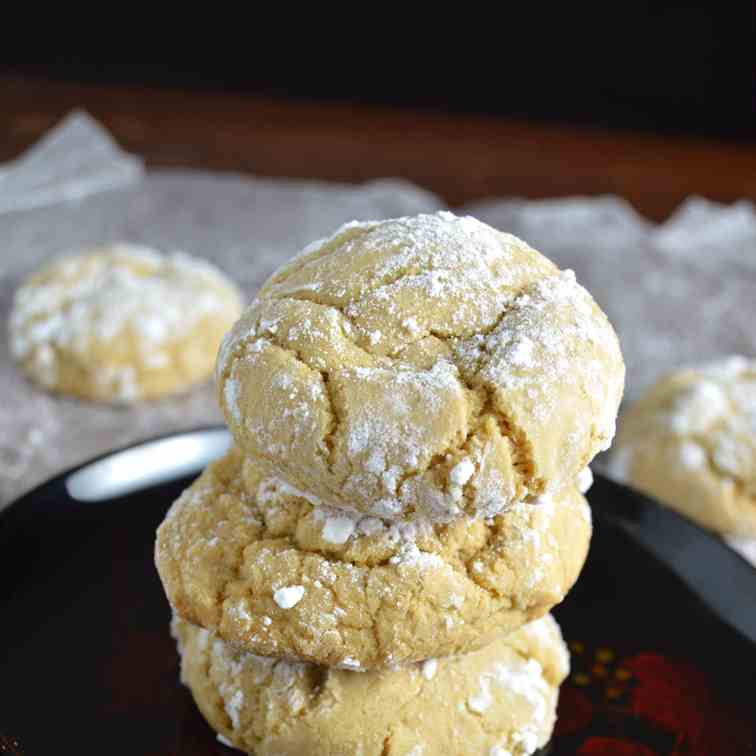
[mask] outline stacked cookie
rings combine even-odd
[[[568,671],[567,655],[557,627],[547,614],[575,582],[587,552],[592,526],[579,481],[592,457],[611,442],[625,371],[615,334],[603,313],[569,272],[561,272],[526,243],[471,219],[441,213],[374,223],[352,223],[311,246],[272,276],[224,341],[217,359],[217,392],[236,445],[176,501],[158,532],[155,560],[176,618],[183,674],[205,716],[227,741],[249,752],[331,754],[531,753],[551,736],[558,685]]]

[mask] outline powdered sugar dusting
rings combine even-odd
[[[491,678],[488,676],[482,676],[480,684],[480,689],[478,693],[467,699],[467,706],[474,712],[480,714],[484,714],[493,702],[493,696],[491,688]]]
[[[255,686],[266,687],[266,694],[284,704],[290,713],[296,715],[306,704],[301,690],[296,687],[297,683],[305,674],[308,664],[258,656],[248,652],[239,652],[219,639],[214,639],[211,652],[212,657],[211,664],[219,667],[225,679],[218,685],[225,710],[231,722],[233,730],[237,731],[241,728],[244,709],[247,704],[243,688],[244,677],[250,677]]]
[[[693,470],[704,468],[707,463],[707,457],[704,448],[698,443],[691,441],[685,441],[679,448],[678,452],[681,466],[686,469]]]
[[[587,293],[576,281],[570,270],[541,279],[527,288],[513,301],[491,333],[459,340],[454,346],[456,362],[467,375],[474,376],[494,391],[524,393],[531,401],[527,416],[535,427],[558,421],[564,395],[591,396],[592,412],[598,412],[597,427],[601,449],[608,447],[614,435],[616,413],[623,387],[623,370],[616,336]],[[583,443],[574,443],[576,453]]]
[[[705,380],[694,382],[676,395],[671,403],[667,417],[670,429],[676,433],[681,435],[705,432],[718,418],[727,413],[728,409],[728,399],[724,390],[712,381]]]
[[[363,385],[374,385],[376,392],[385,393],[385,406],[378,408],[371,406],[357,407],[349,421],[347,432],[347,451],[350,456],[366,456],[366,469],[374,474],[383,474],[388,468],[386,458],[397,456],[403,465],[411,468],[417,466],[428,445],[423,428],[407,423],[407,417],[413,403],[422,400],[431,415],[443,412],[450,401],[462,394],[456,367],[444,360],[438,362],[428,371],[401,369],[396,372],[381,368],[356,368],[348,372]],[[389,414],[382,414],[379,410],[385,410]]]
[[[534,352],[534,343],[530,338],[523,336],[517,340],[513,341],[509,350],[509,358],[512,364],[516,367],[532,367],[534,363],[533,350]]]
[[[591,297],[576,281],[572,271],[568,270],[539,281],[520,296],[495,330],[484,339],[481,345],[489,356],[480,375],[494,385],[509,388],[532,386],[540,390],[541,405],[538,411],[544,415],[556,399],[555,386],[585,380],[607,413],[601,419],[601,431],[609,441],[614,433],[614,419],[622,387],[622,375],[614,374],[602,364],[589,361],[577,363],[572,352],[575,344],[589,343],[600,353],[618,362],[619,352],[615,336],[604,320],[597,316]],[[565,312],[571,313],[569,320],[562,317]],[[464,348],[475,348],[477,344],[468,344]]]
[[[460,486],[464,486],[471,478],[475,471],[475,465],[468,457],[455,465],[450,472],[450,481],[453,485]]]
[[[263,479],[258,485],[256,496],[257,502],[263,506],[269,504],[278,500],[281,495],[304,499],[316,507],[319,507],[322,503],[318,498],[289,484],[284,480],[278,477],[271,476]]]
[[[543,670],[539,662],[532,658],[526,660],[517,658],[508,663],[498,663],[480,677],[480,690],[467,700],[467,706],[473,713],[484,714],[494,701],[496,687],[526,702],[531,710],[527,726],[512,735],[512,741],[520,747],[522,753],[533,753],[539,745],[539,740],[546,727],[549,712],[550,688],[543,674]]]
[[[224,397],[226,406],[232,414],[232,415],[237,422],[241,422],[241,412],[238,404],[239,396],[239,382],[230,375],[223,385]]]
[[[421,664],[421,671],[424,678],[429,681],[433,679],[436,673],[438,666],[438,661],[433,658],[425,660]]]
[[[346,543],[354,532],[356,525],[354,518],[346,515],[339,515],[327,517],[322,531],[323,539],[331,543],[338,544],[342,544]]]
[[[292,608],[301,601],[305,593],[305,588],[301,585],[295,585],[280,588],[274,591],[273,596],[274,600],[279,607],[286,610]]]
[[[228,699],[224,698],[224,707],[227,714],[232,723],[232,727],[236,730],[240,728],[240,715],[241,709],[244,703],[244,692],[240,689],[236,689]]]
[[[633,451],[652,437],[672,438],[677,445],[677,460],[682,470],[701,470],[712,466],[721,476],[738,480],[748,495],[756,496],[756,361],[736,356],[697,367],[689,367],[660,382],[659,387],[649,394],[651,405],[639,404],[637,413],[630,412],[623,428],[623,443],[610,460],[610,472],[616,476],[623,474],[627,477],[626,460],[632,461]]]
[[[362,664],[358,659],[351,657],[347,656],[342,658],[339,663],[335,664],[336,668],[341,669],[360,672],[364,671]]]
[[[414,317],[409,317],[404,320],[402,324],[411,336],[416,336],[421,333],[422,330],[418,323],[417,319]]]
[[[296,260],[331,246],[335,269],[339,262],[353,255],[354,245],[358,243],[366,258],[376,260],[375,268],[369,277],[371,289],[380,288],[383,283],[393,281],[399,273],[403,272],[428,278],[423,286],[429,296],[441,296],[448,293],[450,285],[468,290],[473,280],[490,280],[495,277],[506,278],[509,272],[506,263],[510,261],[512,246],[525,246],[522,242],[506,234],[502,234],[472,217],[458,217],[448,212],[423,214],[384,221],[352,222],[341,227],[331,236],[307,246]],[[328,290],[328,280],[314,280],[305,284],[322,294]],[[458,282],[459,276],[449,276],[450,271],[463,270],[465,281]],[[439,271],[436,267],[442,252],[444,268]],[[360,296],[367,294],[368,289],[358,290]]]
[[[570,669],[570,658],[568,649],[563,639],[560,627],[552,615],[548,614],[523,626],[521,632],[528,637],[536,640],[541,647],[548,648],[559,658],[557,667],[560,675],[566,676]]]
[[[585,494],[592,486],[594,481],[592,472],[590,467],[586,466],[578,475],[577,483],[580,493]]]
[[[436,554],[421,551],[416,544],[409,542],[405,542],[401,546],[398,552],[389,559],[390,563],[401,567],[407,567],[419,569],[452,569]]]

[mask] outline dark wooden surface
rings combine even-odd
[[[126,149],[143,155],[151,166],[239,171],[268,176],[302,177],[353,182],[388,176],[402,176],[439,194],[452,205],[489,196],[542,197],[612,193],[626,197],[642,214],[657,220],[665,218],[685,197],[696,193],[722,202],[756,197],[756,146],[541,125],[479,116],[461,116],[364,106],[264,100],[234,94],[69,84],[38,79],[0,77],[0,161],[10,159],[28,146],[73,108],[82,107],[103,123]]]

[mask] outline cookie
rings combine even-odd
[[[311,756],[433,756],[437,754],[511,756],[530,754],[547,743],[553,730],[559,686],[569,672],[569,656],[556,622],[548,615],[507,636],[499,636],[486,647],[463,656],[434,659],[405,667],[366,673],[329,669],[308,664],[261,657],[236,650],[207,631],[177,619],[172,626],[179,643],[182,679],[190,689],[199,708],[222,741],[257,756],[307,754]]]
[[[449,523],[398,523],[338,510],[314,507],[306,498],[234,448],[224,458],[211,464],[172,506],[157,533],[156,564],[169,601],[178,615],[253,653],[351,669],[369,669],[464,652],[483,645],[500,632],[511,631],[540,616],[561,601],[578,576],[587,554],[591,531],[589,506],[574,485],[534,503],[519,502],[494,519],[459,519]]]
[[[685,369],[661,379],[621,419],[620,430],[610,463],[610,471],[613,476],[651,495],[707,528],[722,534],[756,537],[756,361],[737,356],[717,362]]]
[[[10,320],[10,342],[12,354],[29,378],[45,389],[93,401],[128,403],[143,399],[152,399],[180,392],[211,375],[220,340],[242,311],[241,293],[218,269],[203,261],[181,253],[163,254],[149,248],[119,244],[57,261],[30,277],[15,293]]]
[[[219,399],[236,442],[249,454],[267,461],[285,481],[323,504],[393,519],[430,518],[444,522],[463,515],[492,517],[518,501],[566,486],[612,438],[624,380],[624,366],[615,333],[602,311],[569,271],[562,272],[523,241],[476,221],[445,212],[378,222],[346,224],[331,237],[315,243],[272,276],[221,345],[216,369]]]

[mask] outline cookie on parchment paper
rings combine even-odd
[[[242,310],[242,295],[221,271],[205,261],[180,253],[164,254],[150,248],[126,244],[117,244],[56,261],[31,276],[15,293],[9,324],[11,352],[28,378],[47,390],[99,402],[129,403],[179,393],[211,376],[219,344]]]

